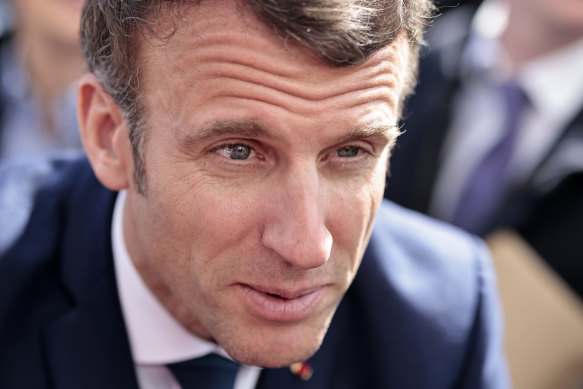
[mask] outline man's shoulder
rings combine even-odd
[[[90,284],[108,271],[111,263],[111,250],[110,233],[115,194],[102,186],[96,178],[87,159],[80,154],[39,159],[7,165],[0,168],[0,271],[0,283],[5,291],[12,293],[5,303],[18,300],[23,297],[14,291],[46,284],[53,293],[42,295],[50,300],[63,287],[80,297]]]
[[[481,239],[440,221],[401,207],[385,200],[380,210],[362,266],[364,284],[373,284],[377,293],[384,291],[385,295],[391,295],[394,302],[400,309],[413,311],[419,320],[424,320],[437,331],[467,333],[471,328],[476,310],[485,292],[493,295],[486,298],[496,299],[496,279],[487,248]]]
[[[371,239],[374,243],[384,244],[386,250],[399,251],[408,256],[412,254],[416,257],[432,257],[432,262],[438,259],[450,263],[460,265],[460,261],[466,262],[468,257],[474,257],[478,254],[485,254],[484,244],[481,239],[458,228],[449,224],[403,207],[385,199],[379,211]]]
[[[382,363],[383,369],[375,375],[374,387],[420,387],[507,388],[506,374],[501,345],[502,332],[495,276],[485,244],[478,238],[446,224],[385,201],[381,207],[365,254],[355,280],[339,309],[338,327],[344,325],[343,339],[348,332],[359,341],[352,346],[358,355],[366,355],[365,365]],[[420,372],[412,376],[411,371]]]
[[[481,239],[446,223],[407,209],[385,200],[379,212],[367,251],[367,255],[386,271],[391,280],[406,289],[410,289],[405,283],[414,282],[417,288],[428,288],[428,294],[435,295],[433,289],[440,293],[451,289],[451,299],[460,300],[458,292],[464,290],[468,291],[477,289],[478,272],[493,278],[488,250]]]

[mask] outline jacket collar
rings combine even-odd
[[[62,231],[63,243],[58,254],[60,258],[60,278],[72,301],[73,308],[64,315],[46,326],[43,333],[48,362],[55,387],[64,389],[83,388],[138,388],[132,357],[118,298],[114,272],[110,233],[111,218],[115,194],[103,188],[95,178],[87,161],[76,163],[69,177],[68,193],[61,210],[62,217],[65,221]]]

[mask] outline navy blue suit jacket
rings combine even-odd
[[[303,382],[286,368],[263,370],[258,383],[258,388],[335,388],[424,389],[481,388],[502,389],[507,387],[506,367],[502,351],[501,326],[494,274],[483,244],[478,239],[387,202],[381,207],[371,240],[356,278],[340,304],[321,348],[309,361],[315,371],[311,380]],[[0,343],[0,388],[137,389],[137,381],[116,287],[110,237],[112,212],[116,194],[104,188],[95,178],[87,160],[43,161],[36,165],[0,171]],[[42,176],[42,185],[29,184]]]

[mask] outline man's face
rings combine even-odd
[[[358,269],[383,193],[389,148],[396,135],[397,107],[408,50],[404,38],[358,67],[333,68],[319,61],[305,50],[283,42],[272,31],[228,2],[209,2],[189,9],[169,42],[143,45],[142,91],[147,125],[145,156],[147,187],[145,196],[129,188],[124,221],[125,236],[132,261],[155,294],[185,326],[202,337],[214,340],[239,362],[275,367],[306,359],[319,348],[335,309]]]

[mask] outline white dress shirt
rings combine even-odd
[[[181,389],[179,384],[165,365],[202,356],[212,352],[230,358],[226,352],[216,344],[202,339],[188,331],[173,317],[150,291],[133,265],[126,247],[123,232],[123,215],[126,193],[121,190],[116,201],[112,225],[112,242],[118,292],[140,388],[145,389]],[[241,365],[237,374],[234,389],[251,389],[255,387],[261,370],[260,367]]]
[[[575,42],[529,62],[515,72],[498,40],[504,26],[497,29],[491,27],[503,19],[504,5],[496,1],[488,0],[481,5],[474,19],[471,35],[462,57],[461,73],[462,87],[456,97],[452,119],[441,157],[442,166],[438,174],[430,206],[430,214],[449,221],[468,178],[490,149],[503,136],[505,108],[497,88],[500,83],[510,79],[513,75],[528,97],[530,104],[525,110],[520,124],[516,148],[509,167],[509,181],[517,184],[527,179],[559,136],[564,128],[583,106],[583,38]]]

